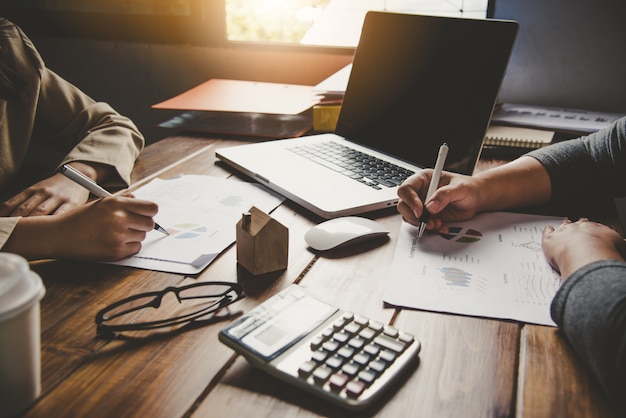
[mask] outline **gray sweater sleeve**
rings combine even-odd
[[[551,179],[552,193],[552,203],[566,208],[570,205],[583,206],[587,201],[591,204],[611,203],[614,197],[626,196],[626,117],[618,120],[611,127],[583,137],[557,143],[531,152],[527,154],[541,162],[548,172]]]
[[[573,273],[563,284],[556,294],[551,306],[551,314],[554,321],[559,325],[572,347],[600,384],[617,416],[626,416],[626,262],[608,261],[599,261],[587,265]]]
[[[626,416],[626,262],[598,261],[583,267],[569,277],[556,294],[551,306],[552,319],[556,322],[575,351],[598,381],[618,416]],[[565,210],[561,213],[571,216],[590,216],[598,206],[613,205],[613,198],[626,195],[626,118],[621,118],[609,128],[584,137],[558,143],[528,153],[544,165],[551,179],[551,204]],[[577,208],[580,212],[572,213],[570,208]]]

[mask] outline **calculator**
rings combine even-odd
[[[246,358],[252,365],[333,403],[350,410],[364,410],[377,400],[418,364],[421,344],[413,335],[357,314],[340,309],[313,296],[303,288],[294,283],[219,332],[219,340]]]

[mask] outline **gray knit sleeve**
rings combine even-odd
[[[611,127],[583,137],[557,143],[531,152],[526,154],[535,158],[544,165],[550,176],[551,180],[553,202],[569,202],[574,204],[617,197],[626,196],[626,117],[618,120]]]
[[[626,262],[610,261],[599,261],[587,265],[576,271],[563,284],[553,300],[551,307],[552,318],[560,327],[574,350],[599,382],[618,416],[626,416]]]

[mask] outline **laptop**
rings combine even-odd
[[[228,147],[215,152],[221,161],[325,219],[360,214],[398,205],[397,187],[406,177],[421,169],[434,166],[439,148],[445,142],[450,148],[444,169],[470,175],[476,164],[516,36],[518,25],[515,21],[442,17],[384,12],[368,12],[365,18],[335,132]]]

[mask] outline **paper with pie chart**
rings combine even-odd
[[[557,227],[564,218],[504,212],[481,213],[469,221],[447,224],[447,230],[427,233],[417,241],[417,228],[404,222],[399,235],[394,259],[384,296],[384,302],[393,306],[501,319],[508,319],[537,324],[556,326],[550,316],[550,304],[561,283],[561,278],[549,265],[541,249],[541,238],[544,227],[549,224]]]
[[[159,212],[154,219],[168,231],[169,236],[157,231],[150,231],[143,242],[141,250],[134,256],[112,263],[148,269],[189,274],[195,274],[201,271],[225,249],[235,241],[236,235],[235,225],[244,212],[255,206],[268,214],[285,199],[259,184],[237,181],[201,175],[182,175],[168,180],[157,178],[133,192],[135,197],[155,201],[159,206]]]

